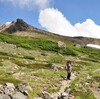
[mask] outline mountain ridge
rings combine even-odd
[[[70,40],[76,44],[79,44],[84,46],[88,44],[93,44],[100,45],[100,39],[94,38],[85,37],[79,36],[80,37],[76,36],[78,37],[72,37],[64,36],[60,35],[45,31],[46,30],[42,30],[32,26],[27,23],[22,19],[16,19],[16,21],[12,21],[11,23],[7,24],[0,24],[0,32],[5,32],[13,34],[17,32],[25,32],[26,30],[27,34],[27,36],[30,35],[28,32],[30,32],[34,35],[33,31],[34,32],[35,32],[39,34],[48,35],[52,35],[57,37],[58,38],[66,39]]]

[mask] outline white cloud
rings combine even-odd
[[[23,8],[27,7],[31,9],[35,7],[33,6],[40,8],[38,9],[43,9],[49,7],[50,3],[52,0],[0,0],[0,2],[9,2],[15,6],[19,6],[19,7]]]
[[[40,23],[42,27],[46,28],[48,31],[58,34],[66,36],[82,36],[86,37],[99,38],[100,40],[100,26],[96,25],[91,19],[87,19],[86,21],[82,23],[78,23],[73,26],[64,16],[59,10],[52,8],[46,8],[48,9],[41,10],[39,17],[39,23]]]
[[[82,23],[77,23],[75,26],[75,28],[79,30],[80,34],[84,36],[96,38],[100,38],[100,26],[95,24],[93,21],[94,20],[88,19],[84,22]]]
[[[87,44],[88,48],[89,47],[100,49],[100,45],[91,44]]]
[[[71,25],[69,21],[65,18],[61,12],[56,9],[52,8],[46,8],[48,9],[41,10],[39,17],[39,23],[49,31],[51,32],[58,33],[58,34],[71,36],[76,35],[77,30]]]

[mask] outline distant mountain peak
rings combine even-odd
[[[23,19],[15,19],[17,20],[10,22],[12,23],[6,24],[0,24],[0,32],[6,32],[11,33],[19,31],[26,31],[31,30],[35,27],[33,27],[25,22],[24,21]]]

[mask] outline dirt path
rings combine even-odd
[[[75,78],[76,77],[74,73],[73,75],[72,73],[71,80],[65,80],[61,81],[61,87],[59,91],[60,92],[57,92],[50,95],[55,99],[57,99],[57,95],[58,96],[62,93],[64,92],[66,87],[70,86],[70,84]]]
[[[96,99],[100,99],[100,88],[98,88],[94,85],[88,88],[90,88],[90,89],[93,93]],[[92,72],[96,72],[99,71],[100,73],[100,69],[96,69]]]
[[[100,88],[99,90],[95,87],[90,87],[90,88],[94,95],[96,99],[100,99]]]

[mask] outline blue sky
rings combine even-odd
[[[93,20],[98,24],[100,25],[100,13],[99,15],[100,11],[99,8],[100,10],[100,0],[56,0],[54,7],[59,9],[69,21],[73,24],[77,23],[78,22],[82,22],[89,18]]]
[[[87,34],[87,31],[92,32],[89,30],[90,28],[89,26],[88,30],[85,26],[84,28],[84,24],[87,24],[91,26],[91,28],[95,28],[94,30],[96,29],[98,33],[97,27],[98,28],[100,24],[100,16],[99,12],[100,6],[100,0],[0,0],[0,23],[5,23],[10,21],[15,20],[18,18],[20,18],[24,20],[31,25],[39,28],[48,30],[48,31],[56,33],[59,32],[58,34],[64,35],[68,35],[60,32],[63,32],[62,29],[64,30],[64,27],[69,27],[67,32],[71,32],[72,28],[75,28],[72,32],[75,31],[73,32],[79,31],[79,33],[82,29],[81,35],[84,30]],[[60,23],[55,22],[56,21],[52,18],[57,15],[58,20],[62,19],[63,23],[60,24],[65,24],[59,31],[55,30],[55,28],[54,27],[58,28],[59,27],[58,24]],[[51,20],[52,23],[49,24],[49,26],[46,22],[49,20]],[[48,14],[50,14],[53,16],[48,16]],[[56,25],[52,27],[50,26],[54,25],[54,24]],[[51,13],[47,12],[50,11]],[[94,35],[93,33],[90,34]],[[98,34],[95,35],[100,35],[100,34]],[[55,11],[55,13],[52,12]],[[48,18],[46,17],[47,15],[48,17]],[[72,33],[73,35],[75,34],[73,33]],[[90,35],[89,33],[88,37]],[[81,24],[76,24],[79,23]],[[60,13],[60,17],[59,15]],[[52,22],[54,21],[54,23]],[[87,20],[88,19],[90,20]],[[81,27],[83,28],[80,28]],[[76,29],[78,30],[75,30]]]
[[[54,2],[50,4],[52,8],[53,7],[56,8],[63,13],[66,18],[73,24],[76,24],[78,22],[82,22],[86,20],[87,18],[91,18],[93,20],[98,24],[100,25],[100,9],[99,11],[100,7],[100,0],[51,0]],[[0,13],[1,11],[0,18],[0,23],[6,23],[4,22],[15,20],[17,18],[21,18],[23,19],[32,25],[36,25],[34,26],[38,27],[38,19],[39,11],[37,7],[38,7],[37,5],[34,9],[33,7],[34,10],[30,10],[30,9],[26,7],[24,8],[20,8],[17,4],[17,6],[12,5],[11,2],[7,2],[7,0],[5,0],[3,1],[5,2],[0,2]],[[1,1],[2,1],[4,0],[0,0]],[[11,0],[8,0],[9,1]],[[24,0],[23,1],[24,3]]]

